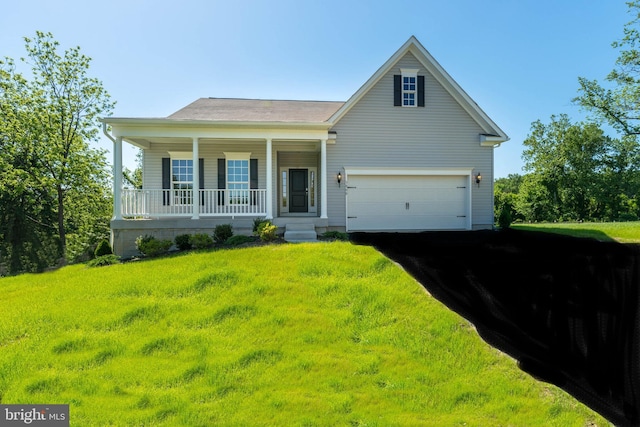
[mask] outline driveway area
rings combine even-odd
[[[555,234],[507,229],[500,231],[464,231],[409,233],[352,233],[352,243],[372,246],[399,264],[422,284],[430,294],[473,323],[481,337],[491,345],[515,358],[522,370],[543,381],[557,385],[618,426],[640,426],[640,246],[576,238]]]

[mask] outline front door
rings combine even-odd
[[[290,183],[289,191],[290,195],[290,201],[289,212],[308,212],[308,169],[289,169]]]

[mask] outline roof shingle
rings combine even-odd
[[[257,122],[302,122],[313,123],[326,122],[339,108],[343,106],[345,102],[319,101],[264,100],[255,99],[208,98],[201,98],[167,117],[171,119],[186,120]]]

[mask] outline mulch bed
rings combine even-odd
[[[479,334],[486,342],[516,359],[521,369],[537,379],[557,385],[618,426],[640,426],[640,245],[600,241],[548,233],[506,229],[499,231],[400,233],[353,233],[350,238],[355,244],[370,245],[398,263],[422,284],[429,293],[474,324]]]

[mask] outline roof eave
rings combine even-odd
[[[199,127],[238,128],[267,128],[271,129],[276,128],[301,129],[330,129],[333,125],[329,122],[297,122],[275,121],[226,121],[204,120],[189,120],[158,118],[135,118],[110,117],[106,118],[102,118],[101,121],[112,126],[165,126],[198,128]]]

